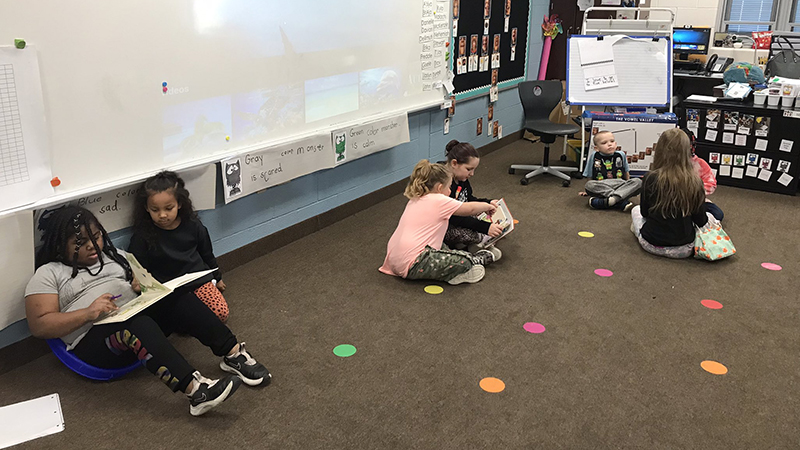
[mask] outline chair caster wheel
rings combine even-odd
[[[520,180],[520,184],[523,185],[528,185],[529,183],[529,179],[527,178],[523,178]]]
[[[570,181],[565,180],[565,181],[562,182],[562,187],[566,187],[565,188],[570,186]]]
[[[560,157],[560,161],[566,161],[567,159],[566,155],[561,155]]]
[[[508,173],[513,175],[514,173],[515,175],[515,169],[511,168],[509,168],[508,171]]]

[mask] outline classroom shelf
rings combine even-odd
[[[688,127],[688,116],[697,117],[696,136],[696,154],[708,162],[712,169],[717,170],[717,184],[791,195],[796,195],[798,188],[798,176],[800,176],[800,119],[784,116],[784,110],[794,111],[788,108],[753,105],[752,101],[740,102],[721,102],[712,104],[684,101],[685,111],[679,118],[681,126]],[[771,160],[769,171],[771,175],[768,182],[755,176],[744,175],[741,179],[728,175],[722,175],[722,155],[731,155],[734,163],[737,156],[745,156],[745,165],[729,164],[732,174],[734,168],[743,168],[746,172],[748,167],[748,155],[755,155],[758,159],[758,173],[761,174],[761,164],[763,157]],[[755,136],[757,126],[754,122],[747,134],[739,133],[738,122],[735,130],[725,130],[725,112],[735,113],[740,118],[746,115],[754,118],[763,117],[769,118],[769,128],[767,136]],[[782,162],[789,162],[789,169],[785,172],[792,180],[784,185],[778,181],[784,172],[778,170]],[[719,110],[718,124],[716,129],[708,127],[709,111]],[[758,139],[767,139],[766,150],[756,150],[756,144]],[[794,143],[790,151],[781,151],[780,147],[784,140]],[[734,143],[722,143],[725,132],[733,133]],[[743,145],[735,145],[737,136],[745,136]],[[708,130],[718,132],[714,140],[709,139]],[[710,154],[720,154],[720,160],[715,163]]]

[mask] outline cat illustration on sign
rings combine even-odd
[[[226,186],[229,188],[228,195],[230,198],[240,193],[241,193],[241,170],[240,161],[237,159],[230,162],[225,162],[224,174]]]

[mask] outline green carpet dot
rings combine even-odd
[[[347,357],[351,356],[355,354],[357,350],[353,345],[347,344],[342,344],[337,346],[333,349],[333,353],[337,356],[342,357]]]

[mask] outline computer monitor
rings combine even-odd
[[[687,59],[689,54],[707,54],[710,44],[711,28],[679,28],[673,30],[673,54],[678,56],[681,59]]]

